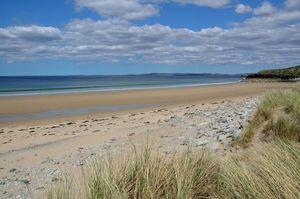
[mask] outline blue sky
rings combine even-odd
[[[261,69],[295,65],[300,63],[300,0],[249,1],[227,0],[75,0],[28,0],[24,1],[16,0],[3,0],[0,7],[0,75],[52,75],[125,74],[158,72],[199,73],[207,72],[216,73],[242,73],[254,72]]]

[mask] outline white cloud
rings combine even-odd
[[[181,64],[271,64],[293,65],[300,62],[300,26],[299,22],[300,18],[300,10],[291,10],[279,9],[275,12],[262,15],[254,15],[237,26],[229,28],[212,27],[203,29],[196,31],[185,28],[177,29],[159,24],[138,26],[131,23],[127,20],[116,17],[96,21],[91,19],[76,19],[71,21],[64,27],[60,29],[54,27],[32,26],[19,26],[0,28],[0,58],[12,62],[23,60],[50,59],[70,59],[84,61],[95,61],[116,63],[125,60],[136,63]]]
[[[296,9],[300,10],[300,0],[285,0],[285,4],[286,8],[293,10],[297,10]]]
[[[75,0],[75,6],[79,9],[87,8],[97,13],[102,16],[109,18],[116,18],[129,20],[133,20],[146,18],[152,16],[158,15],[159,11],[158,4],[172,2],[183,4],[191,4],[199,6],[203,6],[215,8],[220,8],[225,6],[229,4],[231,0]]]
[[[259,27],[259,28],[266,27],[264,28],[268,27],[287,26],[291,24],[291,23],[295,23],[300,20],[300,11],[294,10],[296,11],[291,11],[281,10],[270,15],[260,16],[256,16],[249,19],[244,22],[249,25]]]
[[[276,10],[276,9],[270,2],[266,1],[264,1],[260,7],[254,9],[253,12],[256,15],[266,15],[274,13]]]
[[[236,7],[235,12],[241,14],[252,12],[252,8],[250,6],[242,4],[238,4]]]
[[[76,5],[79,9],[86,8],[90,9],[94,11],[103,16],[108,17],[116,18],[129,19],[129,20],[134,19],[142,19],[148,17],[153,16],[158,14],[158,10],[154,5],[150,4],[143,4],[141,3],[137,0],[76,0]]]
[[[205,6],[215,8],[225,7],[224,6],[229,4],[230,2],[230,0],[172,0],[173,2],[177,2],[183,4],[192,4],[200,6]]]
[[[61,35],[61,31],[59,29],[51,27],[30,26],[15,26],[17,27],[1,28],[0,29],[0,38],[8,38],[15,39],[13,38],[21,39],[27,41],[34,41],[38,42],[43,41],[45,42],[60,39]]]

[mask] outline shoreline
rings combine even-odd
[[[0,116],[3,117],[12,115],[17,116],[23,114],[30,114],[41,113],[56,110],[61,110],[86,108],[93,109],[93,107],[112,107],[136,105],[124,110],[103,111],[86,113],[73,115],[56,115],[46,118],[29,118],[28,120],[20,121],[0,122],[0,127],[11,126],[55,123],[68,120],[75,120],[103,116],[110,116],[123,114],[127,114],[133,111],[141,111],[150,110],[156,108],[163,108],[172,107],[180,105],[186,105],[194,103],[202,103],[213,102],[230,99],[234,99],[242,97],[255,96],[259,95],[270,89],[284,89],[293,87],[293,83],[253,83],[239,82],[239,83],[215,85],[184,87],[137,90],[124,91],[104,92],[78,93],[51,95],[25,96],[17,96],[0,98]],[[151,104],[155,106],[139,108],[138,105]]]
[[[86,90],[77,90],[72,88],[60,89],[57,90],[65,90],[60,92],[59,91],[49,92],[50,93],[45,92],[35,93],[19,93],[21,94],[11,92],[7,92],[7,95],[4,91],[5,94],[0,94],[0,98],[10,97],[29,96],[39,96],[56,95],[73,94],[96,93],[117,92],[135,91],[138,90],[151,90],[162,89],[179,88],[198,87],[207,86],[222,85],[226,85],[239,83],[242,81],[240,80],[237,81],[227,82],[212,83],[208,83],[188,84],[171,85],[167,86],[159,86],[139,87],[118,88],[108,89],[93,89],[89,90],[89,88],[86,88]],[[40,90],[44,92],[44,89]]]

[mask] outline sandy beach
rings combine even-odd
[[[263,93],[269,90],[291,88],[294,84],[286,83],[237,83],[237,84],[182,88],[99,93],[87,93],[59,95],[8,97],[0,98],[0,116],[48,111],[54,109],[64,109],[110,105],[131,104],[154,104],[154,107],[140,108],[133,108],[126,110],[78,115],[74,116],[59,116],[43,119],[1,123],[0,134],[1,141],[0,146],[0,198],[8,198],[12,197],[27,198],[30,194],[37,195],[43,194],[50,186],[58,182],[62,176],[70,176],[79,171],[82,166],[90,164],[93,160],[111,154],[115,156],[121,156],[132,147],[132,143],[142,145],[147,138],[164,154],[173,154],[190,147],[197,149],[207,147],[217,151],[228,150],[230,143],[240,135],[254,111]]]
[[[82,118],[86,118],[98,116],[107,116],[117,114],[122,114],[129,113],[134,110],[150,110],[158,107],[162,108],[194,103],[201,103],[235,98],[260,95],[268,90],[275,89],[282,89],[289,88],[293,85],[290,83],[234,83],[234,84],[191,87],[160,89],[138,90],[111,92],[101,92],[85,93],[69,94],[47,95],[4,97],[0,97],[0,118],[8,118],[8,116],[16,116],[25,114],[25,119],[20,121],[0,121],[0,127],[4,126],[20,124],[27,124],[54,123],[67,120],[65,119],[73,120]],[[66,110],[79,109],[75,114],[60,114],[60,113],[47,116],[47,117],[38,116],[34,118],[26,118],[26,114],[42,113],[52,110]],[[87,108],[92,110],[98,107],[108,108],[100,111],[89,112],[79,108]]]

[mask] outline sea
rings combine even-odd
[[[98,92],[113,91],[130,90],[145,89],[166,88],[177,87],[198,86],[218,84],[228,84],[238,82],[240,81],[240,75],[205,74],[166,74],[152,73],[154,74],[130,75],[106,75],[84,76],[4,76],[0,77],[0,96],[42,95],[53,94],[75,93],[86,92]]]

